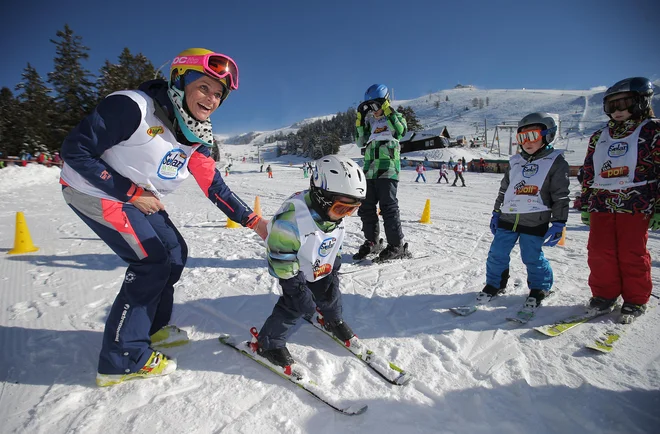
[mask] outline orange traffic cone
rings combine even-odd
[[[431,204],[430,199],[427,199],[426,202],[420,222],[420,223],[427,224],[431,224],[430,215],[430,206]]]
[[[38,247],[34,246],[32,241],[26,221],[23,212],[17,212],[16,217],[16,224],[14,248],[7,253],[10,254],[18,254],[34,252],[38,250]]]
[[[236,222],[235,222],[228,218],[227,221],[226,228],[230,229],[241,228],[242,226]]]
[[[258,216],[262,216],[262,213],[260,205],[260,200],[259,196],[256,196],[255,199],[253,210]]]
[[[559,239],[558,245],[563,246],[565,245],[566,229],[566,227],[564,227],[562,231],[562,235],[560,241]]]

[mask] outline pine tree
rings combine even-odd
[[[10,156],[19,156],[20,152],[25,148],[26,124],[26,120],[21,111],[21,105],[14,97],[12,92],[8,87],[3,87],[0,91],[0,150],[3,158]]]
[[[35,68],[28,64],[21,76],[23,81],[16,85],[16,90],[21,92],[17,97],[21,110],[25,119],[29,119],[29,131],[24,142],[30,152],[39,151],[41,152],[58,150],[61,144],[55,141],[53,133],[53,126],[56,116],[54,99],[49,95],[51,91],[45,84]]]
[[[403,115],[407,123],[408,131],[421,131],[423,128],[412,107],[408,106],[409,107],[398,106],[397,111]]]
[[[141,83],[157,78],[164,78],[160,72],[156,75],[156,71],[152,63],[141,52],[134,56],[126,46],[119,57],[119,63],[114,64],[107,60],[104,65],[100,70],[100,76],[97,85],[98,92],[97,96],[99,101],[111,93],[116,91],[123,90],[137,89]]]
[[[82,44],[82,38],[74,34],[67,24],[63,30],[56,33],[59,40],[50,40],[56,47],[56,56],[54,60],[54,71],[48,74],[48,82],[52,84],[56,93],[56,105],[58,116],[55,131],[55,140],[60,143],[64,138],[93,108],[95,102],[94,87],[91,81],[92,74],[82,66],[81,61],[88,59],[89,48]]]

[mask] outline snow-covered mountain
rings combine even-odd
[[[427,157],[432,160],[447,160],[451,157],[480,158],[506,158],[509,154],[509,145],[511,130],[496,130],[497,125],[514,125],[526,114],[537,111],[557,114],[560,121],[560,131],[555,143],[555,148],[568,150],[565,155],[569,163],[579,165],[583,160],[589,136],[608,121],[602,109],[602,98],[606,88],[601,86],[586,90],[518,89],[479,89],[469,85],[458,88],[440,91],[413,99],[392,101],[394,106],[411,106],[425,129],[437,132],[445,126],[452,137],[463,135],[469,138],[483,137],[486,128],[488,141],[485,147],[472,149],[464,148],[441,149],[405,154],[409,158]],[[303,125],[321,119],[330,119],[333,115],[304,119],[290,126],[274,130],[245,133],[253,135],[250,141],[241,140],[241,143],[262,146],[265,151],[275,144],[265,144],[266,138],[272,135],[294,133]],[[236,142],[245,135],[224,138],[223,142],[229,145]],[[653,101],[656,113],[660,111],[660,96],[657,91]],[[359,157],[359,149],[355,148],[355,156]]]

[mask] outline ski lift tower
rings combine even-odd
[[[500,125],[496,125],[495,132],[491,145],[490,150],[491,154],[496,140],[498,147],[498,156],[501,156],[501,152],[499,136],[500,132],[504,132],[508,130],[510,134],[509,135],[509,155],[513,154],[512,153],[513,143],[513,132],[517,130],[517,125],[508,125],[504,124]]]

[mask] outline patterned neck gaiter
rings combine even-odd
[[[170,99],[175,107],[175,114],[180,128],[187,140],[193,143],[200,143],[208,147],[213,147],[213,140],[212,125],[210,119],[202,122],[197,120],[184,109],[184,92],[173,87],[168,88],[168,95]]]

